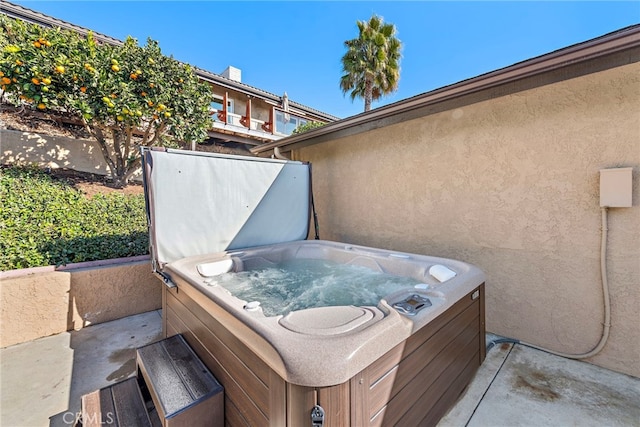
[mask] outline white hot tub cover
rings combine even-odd
[[[310,217],[310,167],[308,163],[167,149],[157,150],[142,148],[145,193],[150,236],[150,248],[155,270],[161,270],[164,264],[190,256],[302,240],[307,237]]]

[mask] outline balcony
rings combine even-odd
[[[295,129],[311,120],[310,118],[270,105],[266,106],[262,105],[257,110],[257,100],[252,108],[251,100],[247,100],[244,115],[234,112],[235,100],[228,98],[228,93],[221,101],[212,103],[211,110],[213,121],[213,127],[210,131],[210,136],[215,137],[217,133],[232,135],[243,140],[237,142],[242,142],[252,145],[259,145],[265,142],[273,142],[292,134]],[[255,114],[264,118],[268,110],[268,119],[264,120],[255,118]],[[227,107],[226,111],[222,111],[222,106],[226,103]],[[245,119],[250,116],[249,122]]]
[[[282,138],[283,136],[270,133],[263,130],[262,126],[266,122],[255,119],[251,119],[251,126],[249,129],[240,122],[242,115],[231,113],[227,113],[227,121],[223,122],[219,120],[214,120],[213,127],[209,132],[212,136],[219,132],[228,135],[233,135],[247,140],[243,142],[253,145],[257,145],[263,142],[267,142],[276,141]]]

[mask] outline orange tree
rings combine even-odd
[[[149,39],[145,46],[139,46],[135,39],[129,38],[121,45],[98,44],[90,34],[85,37],[73,31],[48,28],[0,16],[0,79],[3,101],[19,106],[68,115],[81,121],[99,145],[116,187],[124,187],[140,165],[140,154],[136,146],[176,146],[182,142],[202,142],[212,124],[209,109],[213,96],[209,85],[200,81],[190,66],[162,54],[157,42]]]

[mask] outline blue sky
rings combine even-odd
[[[214,1],[177,2],[173,1],[33,1],[11,0],[12,2],[119,39],[125,39],[129,34],[143,44],[148,37],[157,40],[165,54],[212,72],[220,73],[229,65],[242,69],[242,82],[279,95],[287,92],[290,99],[339,117],[345,117],[363,112],[363,102],[357,98],[353,103],[339,88],[344,41],[357,36],[356,20],[367,20],[374,12],[395,25],[404,47],[398,91],[372,104],[375,108],[473,77],[629,26],[640,22],[640,1],[507,2],[418,1],[400,2],[374,1],[341,2],[337,1],[234,2]]]

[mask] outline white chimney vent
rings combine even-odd
[[[241,82],[241,70],[232,66],[228,66],[222,73],[221,75],[226,78],[237,82]]]

